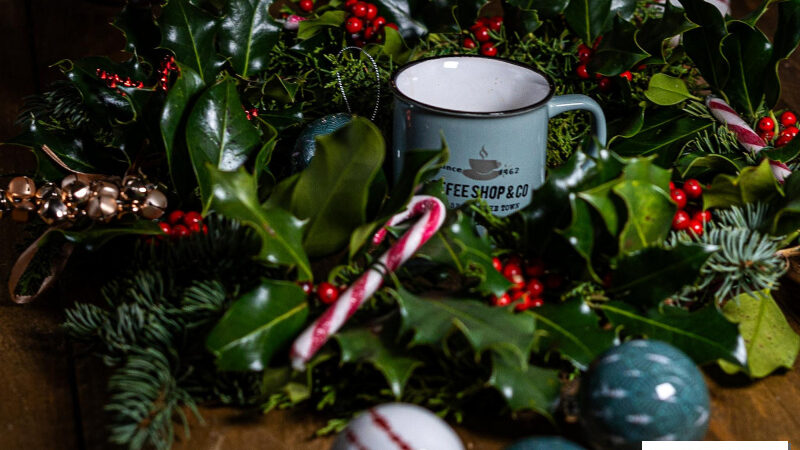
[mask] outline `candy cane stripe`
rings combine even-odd
[[[378,244],[386,237],[385,228],[415,217],[420,217],[387,252],[355,282],[318,318],[295,339],[290,352],[293,367],[298,370],[302,370],[307,362],[327,341],[331,335],[335,334],[363,303],[379,289],[383,283],[385,274],[382,269],[393,272],[412,256],[441,226],[445,217],[445,206],[439,199],[429,196],[414,196],[407,209],[391,218],[384,227],[373,235],[373,243]]]

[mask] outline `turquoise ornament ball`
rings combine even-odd
[[[295,144],[295,146],[290,158],[291,170],[294,173],[304,170],[309,164],[315,154],[317,137],[335,132],[346,125],[352,120],[352,115],[345,113],[338,113],[325,116],[312,122],[302,131]]]
[[[560,437],[532,437],[517,442],[506,448],[505,450],[585,450],[584,448],[572,442]]]
[[[620,449],[639,449],[642,440],[702,440],[708,427],[710,413],[709,394],[701,373],[691,359],[674,347],[664,342],[649,340],[633,340],[607,351],[595,360],[581,383],[580,398],[580,417],[589,434],[588,438],[597,448]]]

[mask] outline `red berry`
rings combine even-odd
[[[492,304],[499,307],[506,306],[510,304],[511,303],[511,299],[508,293],[505,293],[498,297],[494,295],[492,297]]]
[[[468,37],[464,39],[463,43],[463,47],[467,49],[472,49],[476,48],[477,44],[470,38]]]
[[[793,112],[789,111],[785,111],[780,117],[780,121],[783,126],[787,127],[795,125],[797,122],[797,118],[796,116]]]
[[[540,307],[544,305],[544,303],[543,299],[539,298],[534,298],[536,299],[532,299],[529,303],[529,308],[535,308]]]
[[[476,25],[478,25],[489,26],[490,20],[488,17],[478,17],[476,20]]]
[[[376,31],[373,27],[367,25],[364,29],[363,34],[364,38],[368,41],[375,37]]]
[[[775,143],[775,147],[782,147],[786,145],[790,142],[791,142],[792,138],[788,136],[780,136]]]
[[[369,3],[367,4],[366,17],[366,18],[370,20],[374,19],[377,15],[378,13],[378,9],[376,5]]]
[[[527,276],[532,277],[538,277],[544,274],[544,263],[538,258],[530,260],[526,267],[525,272]]]
[[[481,47],[480,51],[482,55],[492,57],[497,55],[497,49],[492,42],[485,42]]]
[[[484,26],[480,26],[480,27],[474,30],[474,34],[477,41],[480,42],[485,42],[489,41],[491,37],[490,38],[489,30],[488,28]]]
[[[797,127],[793,126],[788,126],[782,131],[781,132],[781,136],[789,136],[790,138],[794,138],[800,131]]]
[[[770,117],[763,117],[758,121],[757,128],[761,131],[770,131],[774,130],[774,126],[775,126],[773,119]]]
[[[703,234],[703,230],[704,226],[702,222],[695,220],[691,220],[688,227],[695,235],[700,236]]]
[[[345,24],[345,28],[347,32],[352,34],[357,33],[363,29],[363,21],[357,17],[349,17]]]
[[[373,21],[373,26],[376,30],[386,25],[386,19],[381,16],[377,16]]]
[[[685,211],[680,210],[676,213],[673,219],[672,224],[672,229],[678,231],[684,230],[688,228],[691,220],[689,214]]]
[[[182,221],[183,217],[185,213],[181,210],[175,210],[170,213],[168,217],[168,221],[170,225],[174,225]]]
[[[359,1],[357,0],[346,0],[345,4],[344,6],[349,9],[350,8]]]
[[[774,132],[770,130],[768,131],[759,131],[758,135],[766,142],[768,143],[772,141],[774,137]]]
[[[669,190],[671,191],[675,189],[676,187],[674,183],[675,182],[670,181],[669,184]]]
[[[518,302],[515,306],[515,311],[520,312],[525,310],[529,308],[531,300],[529,295],[525,292],[523,295],[522,301]]]
[[[312,283],[307,281],[303,281],[298,283],[301,288],[306,295],[312,294],[314,287]]]
[[[202,222],[196,222],[189,225],[188,224],[188,229],[189,229],[191,233],[197,233],[202,232],[203,228],[203,226]]]
[[[163,222],[159,222],[158,224],[162,232],[166,234],[171,234],[171,227],[169,223],[165,222],[161,221]]]
[[[364,18],[367,14],[367,5],[365,2],[359,1],[351,6],[351,13],[355,16],[359,18]]]
[[[538,279],[534,278],[527,283],[526,290],[531,296],[536,298],[541,296],[544,291],[544,286],[542,282]]]
[[[189,229],[185,226],[181,224],[176,224],[178,225],[173,226],[170,234],[174,237],[181,237],[188,236],[190,233]]]
[[[313,10],[314,6],[314,4],[313,0],[300,0],[299,5],[300,9],[305,12],[309,12]]]
[[[492,260],[493,266],[498,272],[502,272],[503,268],[503,265],[500,259],[496,257],[495,256]]]
[[[515,282],[515,278],[522,276],[522,271],[520,266],[517,262],[509,261],[505,266],[502,273],[508,281]]]
[[[501,29],[503,22],[503,18],[499,16],[491,17],[488,21],[488,26],[491,30],[495,31],[499,31]]]
[[[671,197],[674,202],[678,205],[678,209],[684,209],[686,205],[687,201],[687,197],[685,192],[681,189],[672,189],[671,192]]]
[[[698,180],[694,179],[690,179],[685,182],[683,186],[683,190],[688,198],[696,199],[702,196],[703,189],[701,185]]]
[[[385,26],[393,29],[397,31],[400,29],[396,23],[387,23]]]
[[[339,295],[339,289],[331,283],[323,282],[318,285],[317,290],[317,294],[320,300],[325,304],[330,304],[336,301]]]
[[[586,64],[581,64],[576,68],[576,72],[579,77],[583,79],[589,79],[590,75],[586,66]]]
[[[620,77],[627,79],[629,82],[632,81],[632,74],[630,71],[626,71],[622,73],[621,72]]]
[[[712,219],[712,215],[711,211],[707,210],[703,210],[705,211],[699,211],[694,215],[693,220],[699,222],[703,224],[710,222]]]
[[[588,63],[590,61],[592,54],[592,50],[584,45],[581,45],[578,49],[577,54],[579,61],[584,64]]]
[[[195,211],[188,211],[183,217],[183,221],[186,226],[190,226],[195,223],[202,223],[203,218],[201,214]]]
[[[598,82],[598,86],[601,91],[606,92],[611,89],[611,82],[610,78],[606,77],[602,77]]]

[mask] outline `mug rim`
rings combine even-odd
[[[390,86],[393,93],[396,97],[408,103],[419,106],[426,109],[445,114],[465,117],[499,117],[517,115],[536,109],[544,105],[554,96],[555,88],[552,78],[543,72],[527,64],[503,58],[469,54],[467,55],[443,55],[428,57],[413,61],[402,66],[392,75],[390,82]],[[547,95],[540,100],[532,104],[517,108],[507,110],[486,112],[476,112],[457,110],[435,106],[413,99],[401,92],[396,83],[398,76],[407,69],[424,62],[440,59],[446,59],[449,58],[470,58],[483,59],[489,61],[498,61],[515,65],[533,72],[543,77],[547,83],[549,89]]]

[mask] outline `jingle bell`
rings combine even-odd
[[[12,204],[14,208],[29,211],[36,209],[33,200],[36,189],[35,183],[31,178],[22,176],[13,178],[9,183],[6,193],[6,199]]]
[[[43,201],[38,211],[38,213],[41,218],[46,224],[51,225],[55,223],[60,222],[68,218],[69,214],[69,207],[64,203],[60,197],[56,196],[51,196]]]
[[[4,214],[12,209],[10,203],[7,199],[5,195],[6,194],[5,190],[1,189],[0,190],[0,218],[2,218]]]
[[[167,206],[167,198],[161,191],[154,189],[149,191],[145,199],[142,203],[140,210],[142,217],[146,219],[156,219],[162,216]]]
[[[91,191],[90,186],[91,182],[89,178],[82,174],[70,174],[62,180],[61,186],[67,203],[72,206],[77,206],[85,204],[91,195]]]
[[[108,181],[98,180],[91,183],[91,190],[93,195],[98,196],[106,196],[115,199],[119,197],[120,190],[117,184]]]
[[[114,217],[118,211],[118,205],[116,199],[108,195],[97,195],[90,198],[86,207],[86,213],[88,217],[94,220],[98,220],[107,221]]]
[[[130,177],[123,180],[123,188],[122,195],[123,199],[133,203],[138,203],[143,201],[146,199],[148,192],[147,184],[139,178]]]
[[[55,184],[51,182],[47,182],[42,186],[38,188],[35,195],[36,199],[40,201],[48,199],[52,197],[60,197],[61,191]]]

